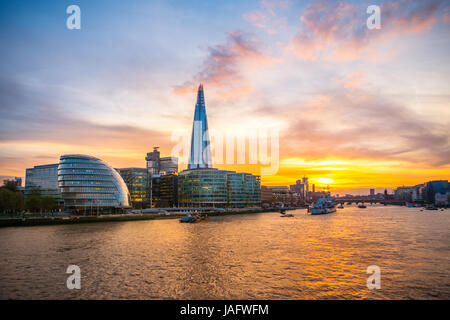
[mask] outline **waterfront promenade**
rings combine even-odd
[[[45,225],[77,224],[82,223],[115,222],[147,220],[166,219],[178,219],[185,216],[186,212],[162,212],[158,213],[138,213],[116,214],[92,215],[83,216],[77,215],[49,215],[25,217],[19,216],[8,216],[0,217],[0,227],[40,226]],[[269,212],[273,212],[280,209],[272,208],[265,209],[257,208],[247,208],[247,209],[215,211],[203,211],[202,214],[206,214],[209,216],[220,216],[255,213]],[[296,208],[287,208],[284,210],[293,210]]]

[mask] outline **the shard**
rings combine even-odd
[[[191,146],[188,169],[211,168],[212,166],[209,134],[208,131],[208,127],[205,104],[204,93],[202,84],[199,85],[197,96],[197,102],[195,108],[194,120],[193,125],[191,141]]]

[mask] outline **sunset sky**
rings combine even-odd
[[[236,132],[248,136],[262,128],[279,130],[280,166],[277,174],[261,176],[264,185],[290,185],[305,175],[318,187],[329,184],[334,191],[373,187],[388,188],[450,178],[450,1],[298,1],[294,0],[230,1],[99,1],[3,1],[0,16],[1,51],[0,59],[0,178],[25,175],[25,168],[40,164],[57,163],[61,154],[80,153],[99,157],[115,167],[145,167],[145,154],[158,145],[162,154],[168,156],[176,143],[171,138],[175,130],[191,131],[197,87],[200,82],[204,85],[209,126],[211,130]],[[67,30],[66,7],[75,3],[81,7],[81,30]],[[381,6],[381,29],[369,30],[366,25],[368,5]],[[259,166],[217,166],[221,168],[258,173]]]

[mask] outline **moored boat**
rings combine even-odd
[[[294,217],[294,215],[292,214],[283,214],[279,217]]]
[[[196,219],[193,217],[188,213],[185,217],[180,218],[179,222],[182,223],[192,223],[196,222]]]
[[[328,214],[329,213],[336,212],[336,204],[335,199],[328,196],[326,197],[323,197],[318,199],[310,208],[310,211],[312,215]]]

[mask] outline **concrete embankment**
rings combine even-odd
[[[169,214],[161,213],[154,213],[150,214],[127,214],[90,216],[64,216],[30,217],[0,217],[0,227],[36,226],[49,225],[73,224],[86,223],[109,222],[131,221],[165,219],[178,219],[186,215],[183,213],[173,213]],[[204,212],[209,216],[225,216],[255,213],[270,212],[274,212],[274,209],[249,209],[251,210],[239,211],[209,212]]]

